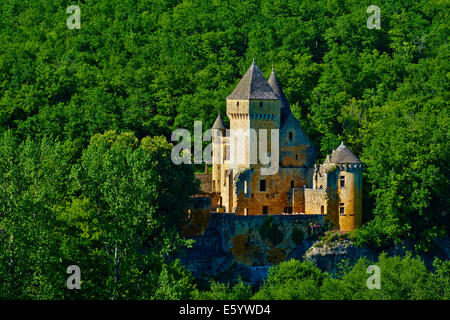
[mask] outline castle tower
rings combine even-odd
[[[281,102],[281,108],[280,112],[281,118],[280,120],[282,125],[285,122],[288,117],[292,114],[289,103],[282,89],[278,79],[275,73],[274,67],[272,64],[272,71],[268,81],[268,83],[272,89],[275,94],[280,98]]]
[[[226,130],[219,114],[213,127],[213,159],[212,190],[218,198],[221,212],[234,213],[238,215],[258,215],[292,213],[306,213],[305,206],[305,190],[313,185],[313,178],[315,158],[315,148],[303,131],[299,122],[292,113],[288,102],[273,68],[268,82],[253,59],[253,62],[231,94],[226,98],[227,108],[227,115],[230,121],[230,131]],[[265,154],[266,158],[280,162],[263,165],[275,170],[268,174],[262,167],[261,158]],[[272,141],[273,130],[278,130],[279,137],[278,141]],[[267,145],[261,146],[262,135],[267,133]],[[271,150],[274,143],[278,144],[279,150]],[[279,155],[279,159],[273,159],[275,151]],[[315,207],[309,212],[316,213]],[[317,201],[310,201],[314,206]],[[258,149],[265,146],[265,150]]]
[[[338,215],[339,227],[340,231],[350,231],[362,226],[362,178],[363,164],[342,142],[340,146],[331,153],[330,162],[336,166],[336,192],[338,196],[337,211]]]
[[[231,133],[235,132],[239,130],[249,131],[249,129],[255,129],[257,134],[259,129],[267,129],[268,144],[267,149],[270,153],[270,129],[276,128],[280,129],[280,115],[281,103],[280,99],[273,91],[259,68],[254,61],[234,90],[227,98],[227,115],[230,120],[230,129]],[[253,167],[250,163],[256,163],[257,159],[249,157],[259,155],[258,145],[259,137],[249,136],[245,143],[245,147],[238,151],[245,156],[244,161],[240,161],[236,167],[246,168]]]

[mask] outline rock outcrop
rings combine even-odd
[[[214,214],[210,215],[206,228],[199,235],[189,237],[195,240],[193,247],[185,250],[178,255],[182,264],[190,270],[201,288],[206,288],[211,280],[226,282],[233,282],[240,279],[256,288],[264,281],[271,266],[290,259],[307,260],[311,261],[322,270],[334,274],[345,259],[352,266],[359,258],[363,257],[375,262],[381,252],[370,248],[356,246],[350,240],[318,241],[318,237],[322,235],[329,226],[323,215],[312,215],[241,216],[229,214]],[[442,250],[421,256],[427,266],[431,268],[433,260],[437,256],[442,259],[449,259],[449,239],[439,241]],[[413,243],[405,243],[386,250],[388,255],[405,255],[407,251],[413,251]]]
[[[300,259],[312,244],[329,226],[322,215],[281,215],[259,216],[243,216],[228,214],[213,214],[209,217],[208,225],[201,235],[189,237],[195,240],[194,246],[183,251],[179,256],[181,261],[199,282],[207,283],[212,278],[227,281],[234,281],[240,277],[246,282],[255,286],[259,285],[266,276],[269,267],[291,258]]]

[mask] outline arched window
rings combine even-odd
[[[324,205],[322,205],[321,208],[321,214],[324,214]]]

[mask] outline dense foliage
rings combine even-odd
[[[58,298],[63,297],[67,264],[81,263],[85,278],[83,296],[100,298],[159,297],[178,298],[189,294],[189,277],[177,264],[165,265],[162,260],[167,253],[183,244],[174,230],[174,223],[188,196],[194,192],[191,169],[172,165],[169,159],[170,147],[160,135],[170,138],[171,130],[178,128],[192,129],[194,120],[203,120],[203,129],[211,126],[219,110],[224,114],[226,97],[249,66],[253,57],[267,76],[273,64],[294,112],[318,150],[320,161],[343,140],[366,164],[364,175],[364,216],[368,223],[355,235],[358,242],[383,248],[410,238],[419,250],[430,250],[440,242],[435,239],[448,236],[449,216],[449,78],[449,2],[444,0],[303,0],[92,0],[78,1],[56,0],[9,0],[0,2],[0,277],[0,296],[12,298]],[[81,10],[81,29],[68,30],[66,7],[77,3]],[[381,7],[381,29],[368,29],[366,7],[375,3]],[[301,283],[313,295],[322,296],[317,279],[307,279]],[[133,251],[142,246],[150,261]],[[225,292],[230,288],[216,287]]]
[[[310,262],[301,262],[294,260],[283,262],[271,268],[267,279],[260,289],[254,294],[241,281],[232,286],[213,283],[210,291],[202,292],[195,291],[193,298],[202,299],[226,299],[230,300],[241,299],[272,300],[302,300],[309,299],[314,300],[318,299],[333,300],[407,300],[426,299],[430,300],[441,299],[450,300],[450,261],[443,262],[436,259],[434,263],[435,272],[428,272],[424,264],[421,260],[408,255],[404,257],[391,257],[381,254],[376,264],[380,269],[380,289],[369,289],[366,283],[371,274],[366,268],[374,263],[361,258],[352,268],[344,267],[339,273],[338,277],[324,273]]]
[[[163,137],[145,138],[140,141],[131,133],[118,134],[112,131],[93,136],[87,149],[83,151],[80,162],[70,166],[70,159],[73,155],[71,146],[45,138],[40,143],[31,139],[18,143],[8,131],[0,141],[0,156],[3,160],[0,166],[0,298],[46,299],[77,298],[113,299],[124,298],[185,298],[192,288],[190,276],[177,262],[166,264],[168,254],[189,243],[179,237],[176,227],[188,199],[195,191],[192,169],[174,165],[170,159],[171,146]],[[70,265],[78,265],[82,271],[83,290],[71,292],[66,288],[66,268]]]

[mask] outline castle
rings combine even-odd
[[[273,69],[268,82],[254,61],[234,90],[226,99],[227,115],[230,121],[230,131],[241,129],[245,131],[266,129],[269,142],[267,150],[271,150],[270,131],[278,128],[279,164],[276,173],[271,175],[261,174],[264,164],[251,162],[251,150],[258,150],[258,137],[245,138],[245,143],[238,150],[243,160],[232,163],[228,162],[230,155],[230,145],[236,143],[229,135],[219,113],[212,129],[213,134],[212,141],[212,174],[199,175],[203,191],[211,200],[210,211],[215,212],[222,212],[240,215],[273,215],[286,214],[325,215],[335,228],[344,231],[350,231],[362,225],[362,162],[342,143],[328,156],[323,164],[316,164],[316,150],[300,126],[299,122],[292,113],[288,102]]]

